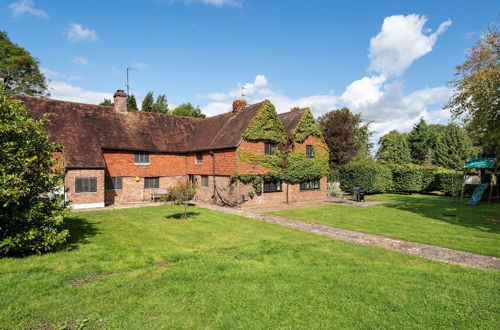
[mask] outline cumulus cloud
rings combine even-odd
[[[411,15],[405,16],[399,15],[385,18],[380,33],[371,39],[370,48],[370,70],[375,71],[374,75],[363,77],[354,81],[348,85],[340,96],[330,93],[294,98],[289,97],[275,89],[264,75],[257,75],[253,82],[243,84],[226,92],[218,92],[205,95],[211,102],[202,108],[207,115],[214,115],[231,110],[231,100],[241,98],[241,87],[243,87],[245,98],[249,103],[255,103],[267,98],[276,106],[278,112],[284,112],[295,106],[304,107],[310,107],[314,114],[318,116],[331,110],[345,106],[349,107],[353,112],[362,114],[362,118],[367,122],[372,122],[371,128],[375,133],[372,139],[375,143],[380,136],[394,129],[404,132],[410,130],[417,121],[422,117],[430,123],[446,123],[451,117],[449,111],[441,110],[441,105],[448,100],[451,94],[451,90],[445,86],[428,87],[405,94],[403,90],[404,81],[401,76],[405,71],[415,60],[431,51],[437,40],[438,36],[444,32],[451,23],[450,19],[442,23],[434,33],[424,26],[428,19],[419,15]]]
[[[67,27],[66,31],[66,35],[67,39],[71,42],[81,42],[83,41],[94,42],[100,39],[99,38],[96,32],[96,31],[86,28],[82,25],[80,24],[72,23]]]
[[[72,61],[74,63],[82,65],[89,65],[90,63],[90,61],[83,57],[77,56],[78,57],[74,57]]]
[[[440,24],[436,32],[430,34],[430,29],[423,29],[428,19],[423,16],[413,14],[408,16],[398,15],[387,17],[383,21],[381,32],[371,39],[369,56],[371,63],[369,69],[379,73],[387,77],[401,75],[415,60],[431,51],[439,36],[452,24],[450,19]]]
[[[58,81],[50,81],[48,84],[49,90],[51,94],[51,98],[61,100],[93,104],[98,104],[106,98],[108,99],[112,99],[113,94],[109,93],[86,90],[80,87],[74,86],[70,84],[64,82]]]
[[[9,8],[13,17],[17,18],[23,16],[23,15],[34,16],[41,19],[48,19],[49,16],[44,10],[35,8],[34,0],[21,0],[16,2],[9,4]]]
[[[275,90],[264,75],[257,75],[253,82],[243,84],[239,86],[236,86],[227,92],[223,93],[219,92],[206,95],[210,102],[204,107],[202,107],[203,112],[210,116],[229,111],[232,105],[232,101],[236,99],[241,99],[241,93],[243,87],[244,98],[250,104],[262,101],[267,98],[275,105],[276,109],[279,113],[288,111],[294,107],[310,107],[315,114],[319,115],[334,108],[339,98],[332,94],[321,94],[297,98],[291,98]]]

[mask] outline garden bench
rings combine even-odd
[[[164,189],[158,188],[151,190],[151,194],[150,198],[151,202],[155,202],[157,198],[158,200],[168,192]]]

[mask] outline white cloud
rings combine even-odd
[[[40,68],[41,72],[49,79],[58,79],[65,78],[67,77],[63,74],[47,68],[42,68],[44,67]]]
[[[413,14],[405,16],[401,15],[390,16],[385,18],[380,33],[371,39],[370,44],[370,51],[369,55],[371,63],[369,69],[379,73],[387,77],[401,75],[415,60],[431,51],[439,35],[443,33],[451,24],[451,19],[441,23],[436,32],[429,34],[430,29],[423,29],[427,19],[423,16]]]
[[[87,59],[83,57],[77,56],[78,57],[74,57],[72,61],[74,63],[82,65],[89,65],[90,63],[91,62],[87,60]]]
[[[225,93],[212,93],[205,96],[212,101],[202,108],[203,112],[210,116],[225,112],[230,111],[232,105],[232,101],[236,99],[241,99],[241,88],[243,86],[244,98],[250,104],[259,102],[265,99],[269,99],[275,106],[279,113],[288,111],[294,107],[310,107],[315,114],[321,114],[334,108],[339,98],[331,94],[322,94],[309,96],[293,99],[275,90],[264,75],[257,75],[252,83],[247,83],[237,86]]]
[[[53,99],[85,103],[94,104],[98,104],[106,98],[112,100],[113,94],[109,93],[86,90],[80,87],[74,86],[64,82],[58,81],[50,81],[48,84],[49,90]]]
[[[83,27],[83,25],[74,23],[71,23],[66,30],[66,35],[67,39],[71,42],[78,42],[85,41],[94,42],[98,40],[99,40],[99,38],[96,32],[96,31]]]
[[[16,18],[26,15],[34,16],[41,19],[48,19],[49,16],[44,10],[35,8],[34,0],[21,0],[16,2],[9,4],[9,7],[11,11],[11,15]]]

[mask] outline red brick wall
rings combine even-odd
[[[236,156],[235,149],[224,150],[214,151],[215,157],[215,175],[234,175],[236,167]],[[186,168],[187,166],[186,174],[207,175],[213,175],[212,160],[212,155],[207,151],[202,153],[203,157],[203,161],[201,165],[197,165],[195,162],[195,153],[191,153],[186,156]]]
[[[157,153],[150,153],[150,165],[134,165],[134,151],[126,151],[104,150],[103,153],[104,160],[106,164],[106,175],[114,177],[146,177],[171,176],[186,175],[186,164],[184,155]]]
[[[322,140],[315,137],[310,136],[305,139],[302,143],[296,143],[295,146],[295,150],[305,154],[306,152],[306,145],[311,145],[316,146],[317,153],[322,152],[326,150],[325,146]]]
[[[256,164],[250,164],[243,162],[238,159],[238,164],[239,174],[262,174],[271,171],[270,169],[260,165]],[[238,150],[249,153],[261,154],[264,155],[264,142],[252,142],[242,141],[238,147]]]
[[[104,203],[104,169],[68,169],[65,177],[66,199],[70,201],[74,204],[83,204]],[[76,193],[75,188],[75,177],[97,177],[97,192],[93,193]]]

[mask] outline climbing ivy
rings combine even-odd
[[[284,180],[290,183],[295,184],[320,178],[328,175],[329,168],[328,163],[328,152],[317,152],[315,158],[309,158],[301,152],[293,152],[289,157],[289,163],[283,177]]]
[[[259,109],[242,136],[246,140],[252,142],[266,142],[285,143],[285,129],[275,110],[275,108],[269,100],[265,100],[263,105]]]
[[[238,180],[244,184],[249,184],[253,187],[256,194],[262,194],[262,182],[269,180],[282,180],[284,175],[274,172],[268,172],[268,173],[253,175],[235,175],[231,176],[231,180]]]
[[[296,137],[295,140],[300,143],[304,141],[307,137],[312,136],[319,138],[323,137],[321,126],[317,123],[309,108],[306,108],[306,110],[299,122],[295,130]]]
[[[282,160],[279,154],[271,155],[266,155],[248,152],[242,150],[238,150],[237,153],[240,160],[245,163],[250,164],[256,164],[275,170],[280,170],[280,166],[282,162]]]

